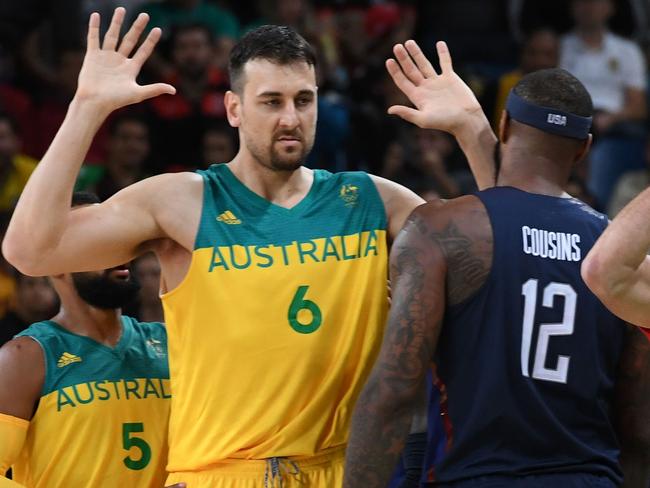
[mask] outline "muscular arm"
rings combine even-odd
[[[134,82],[142,65],[151,53],[160,35],[160,29],[153,29],[142,45],[129,57],[147,21],[147,15],[141,14],[117,47],[120,28],[125,10],[120,8],[116,11],[101,48],[99,37],[99,16],[94,13],[90,20],[87,51],[79,77],[78,89],[64,121],[47,152],[29,180],[19,200],[3,243],[3,252],[8,260],[26,274],[51,274],[67,271],[81,271],[104,268],[127,261],[137,254],[139,245],[148,240],[164,237],[162,218],[156,212],[161,199],[170,196],[164,193],[164,178],[155,178],[132,189],[125,190],[104,204],[71,211],[70,202],[74,184],[82,162],[96,132],[110,112],[124,106],[164,93],[174,93],[172,86],[161,84],[141,86]]]
[[[650,245],[650,189],[647,189],[637,197],[618,214],[598,240],[582,263],[582,276],[588,286],[612,312],[628,322],[645,327],[650,327],[650,259],[647,255]]]
[[[463,197],[452,201],[431,203],[417,207],[394,243],[391,253],[391,274],[392,304],[383,345],[377,362],[355,408],[350,441],[346,458],[345,488],[370,487],[385,487],[407,436],[422,383],[436,348],[446,305],[456,304],[470,297],[484,282],[491,267],[492,245],[491,228],[485,210],[476,197]]]
[[[10,341],[0,349],[0,414],[8,417],[0,421],[0,486],[15,487],[19,485],[4,478],[5,471],[15,460],[22,448],[25,432],[25,426],[18,426],[18,422],[29,421],[32,417],[44,383],[45,371],[43,352],[38,344],[30,338],[22,337]]]
[[[625,339],[625,344],[618,372],[615,397],[614,418],[621,446],[620,460],[624,474],[624,488],[648,488],[650,481],[650,342],[637,327],[628,326]]]

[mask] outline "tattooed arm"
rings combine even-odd
[[[489,270],[489,262],[475,256],[476,249],[474,236],[470,237],[464,231],[471,226],[470,234],[482,231],[489,222],[483,208],[475,197],[465,197],[444,203],[438,202],[420,206],[413,213],[394,243],[391,254],[392,305],[384,340],[378,360],[356,406],[353,417],[350,441],[347,449],[344,488],[386,488],[408,434],[417,397],[436,348],[448,296],[451,302],[467,297],[481,285]],[[481,223],[475,222],[475,216],[482,211]],[[476,204],[482,209],[474,211]]]
[[[628,326],[625,339],[625,344],[618,372],[616,388],[615,409],[615,421],[621,446],[620,460],[624,473],[624,488],[647,488],[650,484],[650,342],[639,329],[633,326]]]

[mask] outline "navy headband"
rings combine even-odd
[[[534,104],[523,99],[511,90],[507,100],[506,109],[511,118],[521,123],[531,126],[548,133],[561,136],[577,139],[587,139],[592,123],[592,117],[585,117],[555,109],[541,106]]]

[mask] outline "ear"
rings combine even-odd
[[[506,143],[509,137],[510,122],[510,118],[506,110],[503,110],[500,119],[499,123],[498,132],[499,139],[502,144]]]
[[[576,164],[583,160],[587,155],[590,149],[592,144],[593,138],[592,134],[590,132],[587,139],[583,142],[582,146],[579,151],[574,158],[574,164]]]
[[[224,102],[226,110],[228,122],[232,127],[237,128],[241,125],[241,100],[240,96],[232,91],[230,90],[225,93]]]

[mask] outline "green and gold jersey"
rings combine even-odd
[[[30,337],[41,345],[45,359],[45,381],[37,409],[30,423],[24,447],[13,469],[14,480],[28,487],[103,487],[162,487],[166,478],[167,436],[170,392],[165,325],[158,323],[140,323],[129,317],[122,317],[123,333],[114,349],[101,344],[90,338],[74,334],[52,321],[38,322],[18,335]]]
[[[387,253],[385,208],[374,184],[367,174],[358,172],[334,174],[316,169],[312,187],[304,199],[291,210],[275,205],[251,191],[236,178],[227,165],[215,165],[204,171],[204,195],[202,215],[189,271],[179,286],[163,296],[170,347],[169,352],[173,396],[170,423],[169,471],[201,470],[226,458],[260,459],[275,456],[308,456],[347,443],[351,411],[380,347],[387,308]]]

